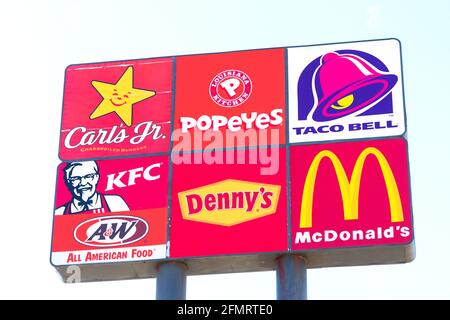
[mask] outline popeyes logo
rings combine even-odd
[[[232,226],[276,213],[281,188],[279,185],[275,185],[229,179],[215,183],[178,193],[178,197],[181,209],[183,219],[188,220],[224,226]]]
[[[252,83],[250,77],[242,71],[238,70],[225,70],[214,76],[210,84],[209,90],[211,98],[217,105],[224,107],[235,107],[245,102],[249,98],[252,91]]]

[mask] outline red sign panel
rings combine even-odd
[[[185,56],[177,57],[176,68],[176,86],[175,125],[174,139],[184,141],[184,150],[193,150],[232,147],[236,146],[253,145],[284,144],[285,138],[285,82],[284,49],[272,49],[207,55]],[[246,135],[252,138],[248,140],[241,139]],[[233,141],[234,135],[238,136],[237,140]],[[211,145],[212,135],[215,142]],[[220,146],[217,141],[224,141]]]
[[[236,151],[216,152],[214,156],[217,162],[209,164],[181,163],[173,167],[171,230],[170,257],[209,256],[215,255],[269,252],[287,250],[286,180],[285,161],[285,149],[271,149],[271,162],[260,162],[253,164],[238,164],[238,159],[241,155],[248,159],[261,151],[254,149]],[[270,175],[264,175],[263,167],[271,167],[273,170]]]
[[[403,138],[332,143],[324,144],[331,137],[339,140],[344,131],[385,130],[402,133],[404,129],[403,104],[397,99],[401,75],[398,55],[394,61],[372,42],[367,45],[338,44],[321,48],[284,48],[87,64],[69,66],[66,71],[59,155],[63,162],[58,169],[51,262],[56,266],[167,259],[184,259],[193,273],[237,271],[230,265],[221,265],[222,255],[245,255],[249,263],[238,270],[250,271],[270,268],[263,259],[275,259],[278,254],[297,252],[308,259],[308,267],[398,262],[411,260],[414,256],[407,145]],[[123,277],[155,276],[157,260],[136,270],[128,264],[117,264],[117,270]],[[377,118],[390,116],[393,109],[398,111],[398,121]],[[336,76],[349,69],[353,74],[339,82]],[[297,122],[286,138],[287,115],[290,123]],[[398,42],[389,41],[391,47],[398,51]],[[371,259],[368,253],[376,250],[380,254]],[[196,263],[190,257],[217,257],[213,259],[195,259]],[[113,273],[104,275],[104,279],[119,277]],[[359,81],[357,86],[348,81],[354,78]],[[316,144],[299,144],[309,139]],[[88,265],[86,270],[93,270],[98,266]]]
[[[166,258],[166,248],[168,175],[168,156],[155,156],[129,159],[70,162],[61,164],[58,169],[53,238],[52,245],[52,263],[58,265],[156,259]]]
[[[292,248],[298,250],[386,245],[409,244],[413,240],[408,169],[407,147],[404,139],[396,139],[301,146],[290,147],[291,186]]]
[[[168,58],[90,64],[69,66],[66,71],[64,98],[60,144],[60,159],[65,160],[75,160],[100,158],[112,156],[126,156],[169,151],[171,106],[172,98],[172,68],[173,60]]]

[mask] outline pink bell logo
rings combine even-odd
[[[333,120],[358,112],[358,116],[362,115],[392,113],[392,98],[391,91],[398,79],[396,75],[390,73],[386,66],[377,58],[367,53],[354,50],[341,50],[335,52],[331,52],[315,59],[306,67],[300,76],[298,84],[299,120],[306,120],[309,116],[315,121],[321,122]]]

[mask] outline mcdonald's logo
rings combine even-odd
[[[341,193],[344,213],[344,220],[358,220],[359,214],[359,194],[362,174],[365,163],[368,156],[373,155],[376,159],[383,175],[389,201],[391,222],[404,222],[403,208],[397,184],[390,165],[386,158],[380,150],[374,147],[366,147],[359,155],[356,161],[349,179],[339,158],[335,153],[329,150],[322,150],[315,156],[311,164],[307,173],[303,189],[300,213],[300,217],[299,228],[312,228],[312,216],[315,185],[318,170],[323,159],[328,158],[331,162],[335,170]]]
[[[413,238],[413,230],[411,212],[407,143],[402,137],[377,140],[291,146],[290,150],[291,218],[291,245],[293,250],[310,250],[344,248],[357,248],[377,246],[409,246]]]

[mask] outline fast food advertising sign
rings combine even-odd
[[[76,263],[88,263],[132,261],[148,259],[164,259],[166,254],[168,197],[167,193],[169,156],[150,156],[139,158],[127,158],[115,160],[108,160],[71,162],[60,165],[58,172],[57,191],[52,252],[52,263],[59,265],[68,265]]]
[[[72,65],[66,69],[59,153],[62,163],[58,165],[51,251],[51,262],[65,280],[69,277],[68,265],[81,268],[81,281],[109,280],[154,277],[158,263],[180,259],[188,265],[188,274],[198,274],[274,270],[277,256],[294,252],[307,258],[307,268],[408,262],[414,258],[414,240],[411,200],[400,43],[395,39],[369,41],[133,60]]]

